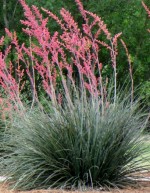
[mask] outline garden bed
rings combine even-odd
[[[141,186],[135,189],[131,188],[130,187],[122,190],[118,189],[114,189],[109,191],[101,191],[101,193],[119,193],[117,192],[122,193],[149,193],[150,191],[150,183],[146,182],[148,183],[145,183]],[[80,191],[71,191],[55,190],[40,190],[26,191],[17,192],[19,191],[8,190],[6,187],[3,186],[0,186],[0,193],[80,193]],[[94,191],[86,191],[86,193],[97,193],[100,191],[96,190],[92,190]],[[83,192],[82,190],[81,192]]]
[[[150,191],[150,172],[148,173],[141,174],[141,179],[139,180],[139,184],[137,188],[134,188],[128,187],[125,189],[110,189],[110,191],[91,190],[81,191],[65,191],[60,189],[58,190],[50,189],[52,190],[40,190],[24,191],[18,191],[8,190],[7,186],[3,184],[0,185],[0,193],[78,193],[82,192],[83,193],[83,192],[88,193],[99,193],[97,192],[106,193],[149,193]],[[144,176],[145,178],[142,177]]]

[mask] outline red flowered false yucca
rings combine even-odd
[[[33,5],[31,8],[25,3],[25,0],[19,0],[23,8],[26,19],[20,22],[24,25],[23,32],[27,34],[29,38],[29,45],[24,44],[19,45],[16,34],[11,32],[6,29],[6,33],[11,40],[11,44],[13,45],[13,52],[15,46],[15,55],[17,66],[18,67],[14,69],[12,62],[7,60],[7,56],[11,51],[11,47],[8,46],[5,52],[0,54],[0,82],[7,95],[9,95],[11,100],[15,102],[20,101],[21,104],[20,96],[23,88],[26,83],[23,78],[26,74],[28,77],[32,94],[32,104],[36,101],[38,101],[38,93],[37,88],[39,83],[36,79],[36,76],[41,77],[43,90],[48,94],[53,104],[55,104],[62,101],[64,95],[70,105],[72,102],[70,88],[75,91],[77,89],[86,90],[93,96],[99,97],[100,103],[104,110],[104,102],[106,99],[106,91],[104,81],[102,77],[103,65],[104,65],[101,60],[101,50],[106,49],[110,56],[112,63],[112,67],[114,70],[114,103],[116,98],[116,91],[117,67],[116,60],[118,53],[118,39],[122,33],[117,34],[113,37],[100,17],[95,14],[85,10],[80,0],[75,0],[84,22],[83,22],[81,30],[78,25],[78,24],[74,19],[70,12],[63,8],[60,11],[61,18],[59,18],[50,11],[43,8],[41,9],[49,16],[44,18],[37,7]],[[61,29],[61,32],[56,32],[52,34],[49,30],[47,26],[48,21],[48,17],[53,18],[57,22]],[[16,70],[17,78],[13,76],[12,71]],[[3,37],[0,41],[0,45],[3,44]],[[100,36],[103,36],[103,41],[101,40]]]

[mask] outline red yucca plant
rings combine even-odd
[[[84,22],[80,29],[70,13],[63,8],[60,11],[61,19],[49,11],[43,8],[41,9],[49,16],[44,19],[37,7],[33,6],[29,9],[24,0],[19,0],[24,9],[26,20],[21,21],[25,28],[22,30],[29,36],[29,42],[20,45],[15,32],[13,33],[6,29],[6,32],[11,42],[11,46],[7,45],[3,53],[0,53],[0,83],[4,92],[4,96],[8,95],[8,100],[6,104],[10,109],[15,107],[18,111],[23,106],[22,101],[22,96],[24,92],[24,86],[30,87],[32,95],[32,107],[35,102],[40,104],[39,89],[39,76],[42,81],[42,88],[51,100],[50,106],[47,102],[44,111],[38,108],[29,109],[23,108],[27,111],[12,112],[13,121],[9,123],[2,138],[0,166],[1,175],[7,176],[8,183],[18,190],[27,190],[35,188],[72,188],[93,187],[123,187],[129,184],[135,184],[135,173],[144,170],[149,169],[149,150],[145,142],[145,138],[141,135],[145,126],[145,115],[137,110],[138,106],[135,101],[131,107],[127,96],[123,98],[117,96],[117,67],[118,43],[121,33],[112,36],[101,18],[91,12],[84,10],[83,6],[80,0],[75,0]],[[106,48],[111,59],[111,65],[114,73],[113,80],[113,93],[109,93],[107,87],[108,79],[104,80],[103,71],[104,65],[101,61],[101,50]],[[48,17],[52,18],[57,22],[60,27],[60,32],[51,33],[47,27]],[[129,61],[129,72],[132,82],[131,105],[133,100],[133,85],[132,70],[129,53],[123,40],[121,40]],[[4,45],[4,37],[1,37],[0,44]],[[10,60],[10,53],[13,52],[13,61]]]
[[[117,47],[118,45],[118,38],[122,35],[119,33],[113,37],[100,17],[95,14],[85,10],[80,0],[75,0],[79,10],[83,18],[84,22],[81,29],[79,29],[78,25],[74,20],[70,12],[63,8],[60,10],[61,20],[51,12],[43,8],[41,9],[49,16],[44,18],[37,7],[33,5],[30,9],[24,0],[20,0],[20,2],[23,7],[26,20],[20,22],[24,25],[23,32],[29,36],[29,43],[28,47],[25,43],[19,45],[16,33],[11,32],[6,28],[6,33],[11,41],[11,46],[7,46],[4,53],[0,52],[0,83],[4,91],[9,97],[10,101],[16,104],[22,104],[20,96],[25,85],[24,76],[27,75],[30,82],[32,94],[32,106],[35,101],[39,101],[38,98],[36,76],[40,76],[42,80],[42,85],[51,100],[53,104],[60,103],[64,96],[70,105],[72,103],[70,91],[70,86],[74,91],[78,88],[87,90],[92,96],[99,97],[102,108],[104,112],[104,102],[107,101],[106,96],[106,84],[102,77],[103,65],[100,58],[100,51],[106,48],[110,55],[112,63],[111,63],[114,73],[114,104],[115,104],[117,92],[117,67],[116,60],[118,53]],[[53,18],[57,22],[61,29],[60,33],[56,32],[51,34],[47,26],[48,21],[48,17]],[[8,56],[13,46],[13,53],[15,48],[15,69],[13,65],[14,65]],[[129,59],[130,69],[130,74],[132,81],[132,69],[128,52],[127,52],[126,52]],[[105,36],[105,42],[100,40],[101,35]],[[4,42],[4,37],[2,37],[0,41],[1,46]],[[127,48],[122,39],[123,45],[127,51]],[[132,94],[133,92],[133,80],[132,82]],[[78,73],[78,82],[76,79],[77,75]],[[16,77],[13,76],[14,70]],[[65,90],[63,94],[61,90]],[[60,90],[60,84],[62,85]],[[132,101],[133,99],[133,93],[132,95]]]

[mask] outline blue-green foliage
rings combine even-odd
[[[3,145],[5,152],[9,152],[1,157],[1,173],[9,177],[8,181],[14,188],[23,190],[37,188],[61,187],[62,188],[78,188],[84,186],[91,187],[95,187],[104,186],[102,187],[115,186],[122,187],[136,182],[131,177],[135,172],[147,169],[150,165],[146,160],[150,159],[148,145],[145,145],[144,137],[142,136],[145,120],[145,115],[137,111],[137,104],[133,104],[132,109],[127,100],[110,105],[105,111],[103,115],[97,99],[89,99],[82,97],[74,101],[74,106],[70,108],[66,102],[63,108],[59,106],[55,107],[48,105],[47,114],[38,109],[27,110],[24,115],[14,115],[14,120],[11,129],[7,130],[4,137]]]

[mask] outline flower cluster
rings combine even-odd
[[[37,89],[39,82],[36,77],[38,76],[42,82],[43,89],[48,95],[54,105],[59,101],[63,101],[64,96],[71,106],[71,94],[72,90],[84,90],[93,96],[98,97],[104,110],[104,104],[106,100],[106,87],[102,75],[103,67],[104,65],[101,60],[101,50],[106,49],[110,56],[115,76],[114,79],[114,103],[116,96],[116,91],[117,65],[116,61],[118,53],[118,40],[122,34],[120,32],[113,37],[100,17],[95,14],[85,10],[80,0],[75,0],[76,3],[83,18],[84,22],[81,28],[79,28],[78,24],[74,19],[70,12],[63,8],[60,11],[61,19],[51,12],[43,8],[41,9],[49,16],[44,18],[36,6],[29,7],[24,0],[19,0],[23,8],[26,19],[21,21],[24,26],[23,31],[29,38],[29,43],[19,45],[16,33],[13,33],[6,29],[6,33],[10,39],[13,46],[13,52],[15,48],[16,63],[15,68],[11,61],[8,62],[8,55],[11,51],[11,47],[8,46],[4,54],[0,53],[0,61],[1,65],[0,69],[1,79],[1,84],[4,90],[9,94],[10,98],[16,101],[20,100],[20,95],[23,87],[26,83],[24,80],[23,76],[27,76],[29,80],[32,96],[32,104],[36,101],[38,101],[38,93]],[[54,19],[57,22],[61,29],[61,33],[56,31],[54,34],[51,34],[47,26],[48,20],[49,17]],[[0,45],[3,45],[4,38],[2,37],[0,41]],[[16,75],[14,78],[14,70]]]

